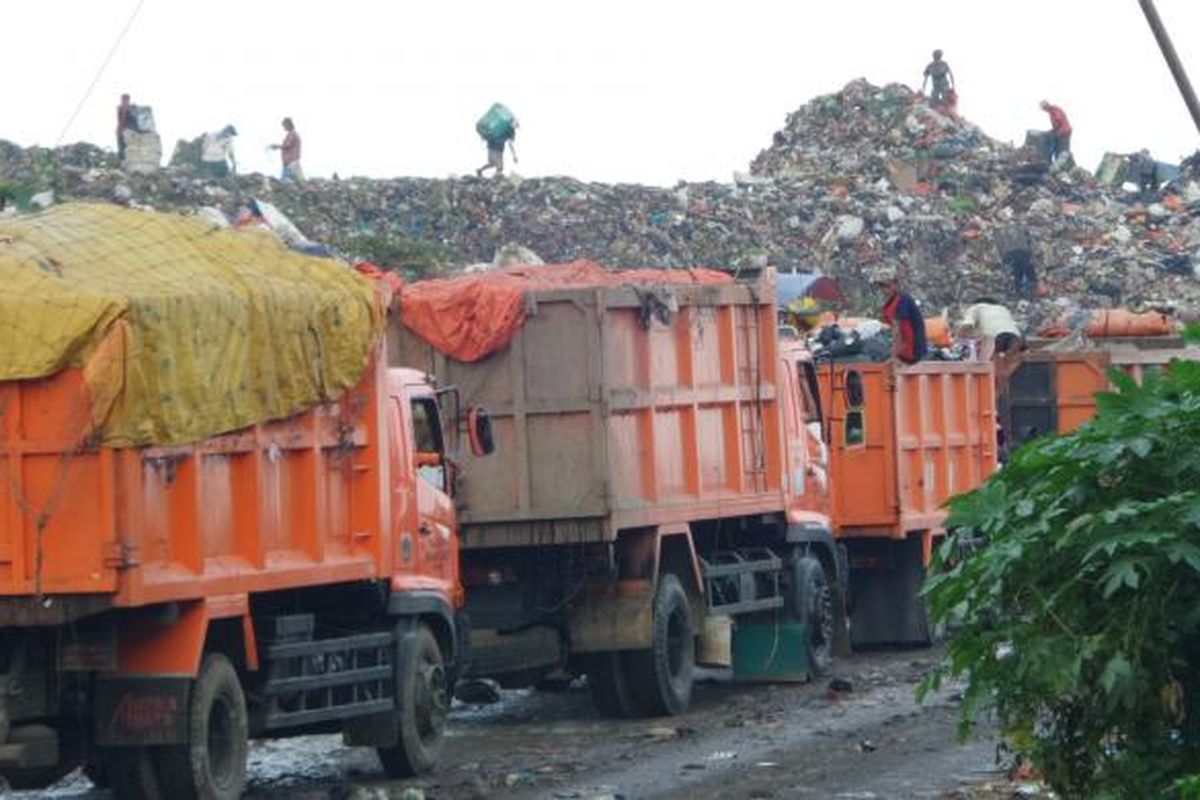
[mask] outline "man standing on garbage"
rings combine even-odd
[[[1140,152],[1130,157],[1130,165],[1138,183],[1140,196],[1144,200],[1151,199],[1158,187],[1158,163],[1151,155],[1148,149],[1143,148]]]
[[[477,177],[482,177],[483,172],[490,168],[494,170],[494,177],[503,176],[504,147],[507,142],[515,165],[518,161],[514,141],[518,123],[511,111],[501,104],[495,103],[476,124],[477,133],[483,138],[487,146],[488,159],[486,164],[477,169]]]
[[[1009,309],[990,298],[980,298],[968,307],[958,325],[959,336],[971,336],[980,339],[980,357],[984,360],[991,360],[998,355],[1017,352],[1024,348],[1024,341],[1020,331]]]
[[[214,131],[204,134],[201,144],[200,165],[202,173],[209,177],[222,178],[232,174],[236,174],[236,161],[233,150],[233,140],[237,135],[237,129],[232,125],[228,125],[218,131]]]
[[[117,108],[117,127],[116,131],[118,155],[120,161],[124,163],[126,151],[125,131],[133,127],[131,96],[127,92],[120,96],[120,102]]]
[[[1051,127],[1047,139],[1049,151],[1048,153],[1052,166],[1061,155],[1070,153],[1070,143],[1072,132],[1072,128],[1063,110],[1043,99],[1040,104],[1040,108],[1050,116]]]
[[[893,338],[893,357],[907,364],[917,363],[926,356],[927,345],[924,318],[916,302],[912,296],[901,290],[898,275],[895,269],[888,267],[881,267],[871,277],[871,284],[887,293],[881,313],[884,322],[891,326]]]
[[[1001,260],[1012,272],[1014,291],[1018,297],[1032,298],[1037,294],[1038,280],[1034,262],[1033,245],[1028,232],[1021,226],[1011,225],[995,231],[995,244]]]
[[[289,117],[285,117],[282,121],[282,126],[286,133],[282,143],[270,145],[270,148],[280,150],[282,163],[281,180],[292,182],[302,181],[304,177],[300,162],[301,154],[301,139],[295,128],[293,120]]]
[[[931,106],[944,107],[948,105],[950,98],[950,94],[954,87],[953,73],[948,64],[942,60],[943,51],[939,49],[933,51],[932,56],[933,60],[925,67],[922,88],[924,93],[926,84],[932,81],[932,91],[930,95]]]

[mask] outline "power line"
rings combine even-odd
[[[113,58],[143,7],[145,0],[138,0],[136,5],[82,97],[64,126],[55,144],[56,147],[60,145],[97,85],[106,69]]]

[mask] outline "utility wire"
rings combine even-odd
[[[91,95],[143,7],[145,0],[138,0],[136,5],[82,97],[64,126],[54,146],[59,146],[76,120],[83,107]]]

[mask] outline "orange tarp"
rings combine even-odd
[[[728,274],[708,269],[644,269],[611,271],[594,262],[579,260],[568,264],[536,266],[514,266],[487,272],[406,284],[400,292],[401,322],[443,354],[465,362],[477,361],[507,345],[525,323],[525,292],[551,289],[612,287],[628,285],[703,284],[728,283],[734,280]]]

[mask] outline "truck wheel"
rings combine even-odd
[[[612,718],[626,718],[634,715],[634,709],[622,664],[621,653],[616,651],[594,653],[590,658],[587,672],[589,688],[594,705],[602,716]]]
[[[235,800],[240,797],[245,784],[248,747],[248,718],[243,691],[236,671],[225,655],[214,653],[205,657],[198,677],[192,689],[189,711],[187,744],[164,747],[159,753],[159,773],[164,795],[172,800]]]
[[[399,738],[397,746],[376,748],[386,774],[394,778],[410,777],[429,772],[435,767],[443,746],[450,691],[447,674],[441,650],[431,630],[422,624],[414,633],[407,636],[399,650],[401,686],[397,687]]]
[[[688,598],[678,577],[668,573],[661,576],[653,604],[652,647],[647,650],[630,651],[623,654],[625,677],[635,714],[642,717],[681,714],[690,703],[695,662],[695,643],[696,631]]]
[[[808,555],[793,559],[790,580],[790,590],[787,595],[785,607],[792,618],[806,626],[806,641],[810,669],[814,676],[825,675],[832,666],[833,656],[835,614],[833,594],[823,567],[818,559]]]

